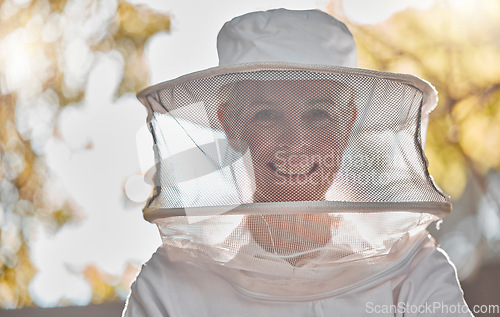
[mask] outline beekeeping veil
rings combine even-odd
[[[437,93],[430,84],[414,76],[380,72],[356,68],[356,47],[352,36],[344,24],[318,10],[294,11],[281,9],[247,14],[226,23],[219,34],[217,44],[220,62],[218,67],[194,73],[147,88],[137,96],[148,109],[148,124],[153,136],[156,161],[153,193],[144,209],[144,217],[157,225],[172,260],[185,260],[205,266],[225,278],[242,291],[254,295],[302,297],[341,291],[367,281],[383,272],[411,252],[425,234],[426,225],[450,212],[449,198],[437,188],[427,170],[427,161],[423,151],[428,115],[437,103]]]

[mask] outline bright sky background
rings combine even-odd
[[[62,297],[83,306],[88,303],[92,292],[89,285],[79,273],[87,265],[93,263],[109,274],[120,276],[129,262],[139,265],[148,260],[161,242],[156,227],[143,220],[141,211],[149,189],[145,187],[141,174],[152,164],[152,151],[149,146],[150,138],[144,127],[146,112],[134,96],[129,95],[113,101],[113,93],[119,82],[122,65],[112,54],[98,56],[98,64],[91,73],[83,105],[65,108],[58,122],[58,129],[63,136],[59,138],[51,138],[44,148],[47,163],[55,176],[50,186],[66,190],[79,206],[82,219],[78,224],[65,226],[54,235],[41,231],[32,248],[32,257],[39,271],[29,288],[37,306],[54,306]],[[190,0],[175,1],[155,0],[147,1],[133,0],[132,3],[144,3],[158,10],[172,13],[172,28],[170,34],[158,34],[151,39],[147,48],[147,53],[152,71],[151,84],[156,83],[217,65],[215,42],[217,33],[225,21],[246,12],[282,7],[293,9],[326,8],[329,0],[256,0],[250,1],[220,0],[212,1]],[[351,21],[359,23],[373,23],[380,22],[396,12],[411,6],[423,9],[431,5],[434,0],[350,0],[343,3],[346,15]],[[130,200],[124,199],[125,189]]]

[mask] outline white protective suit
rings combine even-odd
[[[225,24],[218,36],[219,66],[150,87],[137,95],[148,109],[148,124],[153,136],[155,156],[154,192],[144,209],[145,218],[158,226],[164,244],[143,268],[133,285],[124,316],[445,316],[470,316],[452,264],[427,233],[426,227],[451,211],[450,199],[434,183],[427,169],[427,160],[423,151],[429,112],[437,105],[437,93],[430,84],[414,76],[379,72],[356,68],[356,45],[346,26],[327,14],[316,10],[294,11],[280,9],[246,14]]]
[[[354,287],[300,300],[293,298],[275,298],[271,295],[259,294],[250,294],[242,292],[223,277],[194,263],[170,261],[165,248],[160,247],[150,260],[144,266],[133,286],[124,316],[169,316],[173,317],[250,316],[273,317],[318,316],[472,316],[465,303],[457,279],[455,269],[444,252],[437,248],[433,240],[423,234],[411,250],[401,259],[373,278]]]

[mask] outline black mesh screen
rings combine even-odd
[[[172,215],[187,213],[194,215],[219,214],[240,209],[234,207],[250,203],[296,202],[304,201],[333,202],[328,205],[338,211],[347,208],[361,209],[366,205],[351,203],[368,203],[369,208],[385,207],[395,209],[401,203],[407,203],[403,210],[442,205],[436,209],[447,209],[448,198],[437,189],[427,171],[426,161],[422,148],[421,118],[428,115],[422,108],[424,95],[413,83],[366,74],[301,70],[260,70],[246,72],[228,73],[166,85],[143,95],[151,110],[150,125],[154,138],[157,161],[154,179],[155,193],[147,205],[148,210],[172,209]]]
[[[149,109],[149,124],[154,139],[156,166],[152,168],[155,191],[144,210],[146,219],[157,224],[171,259],[194,261],[214,270],[237,286],[250,291],[300,297],[345,289],[370,277],[391,270],[398,260],[414,252],[427,237],[426,226],[450,210],[449,200],[434,184],[428,173],[423,148],[428,113],[435,104],[436,96],[431,86],[414,77],[340,68],[302,67],[261,67],[257,70],[253,67],[220,68],[197,73],[147,89],[138,96]]]

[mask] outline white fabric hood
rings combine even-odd
[[[405,254],[431,221],[441,218],[451,210],[449,198],[434,183],[427,169],[427,161],[423,150],[429,113],[437,104],[437,93],[430,84],[414,76],[373,71],[356,68],[354,40],[345,25],[325,13],[317,11],[279,10],[251,13],[227,22],[217,39],[221,66],[191,74],[153,86],[139,93],[138,97],[148,110],[148,123],[153,136],[156,161],[153,193],[144,210],[145,218],[159,226],[164,244],[169,247],[172,258],[202,263],[218,270],[243,288],[257,292],[269,290],[277,294],[297,295],[339,289],[368,278]],[[298,285],[308,285],[306,289],[288,287],[292,281]]]

